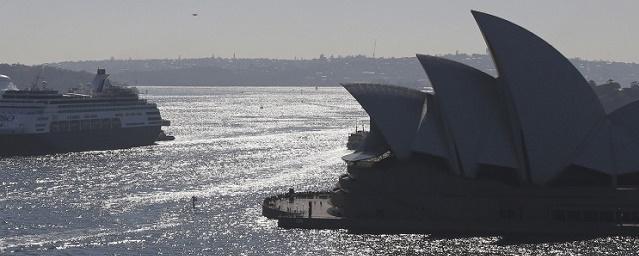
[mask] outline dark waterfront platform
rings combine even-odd
[[[636,237],[639,233],[639,224],[614,224],[578,223],[555,223],[551,224],[540,222],[508,222],[504,223],[496,222],[491,223],[467,221],[458,222],[444,221],[412,220],[385,218],[352,218],[338,217],[328,212],[337,212],[330,200],[332,192],[300,192],[296,193],[292,192],[266,198],[262,206],[262,213],[266,218],[278,220],[278,227],[286,229],[346,229],[351,233],[386,234],[424,234],[454,236],[499,236],[515,238],[523,236],[528,239],[532,237],[549,237],[567,239],[584,236],[597,237],[615,235]]]
[[[315,229],[344,229],[349,227],[345,219],[329,214],[329,210],[333,207],[330,202],[330,198],[331,192],[310,192],[292,193],[288,193],[266,198],[263,203],[262,213],[266,218],[278,220],[278,227],[289,229],[292,228]]]

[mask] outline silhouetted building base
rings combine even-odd
[[[479,236],[498,235],[504,236],[539,235],[580,236],[639,235],[639,230],[639,191],[635,188],[614,189],[609,187],[574,186],[564,187],[545,187],[512,185],[502,181],[486,178],[479,180],[465,178],[453,175],[432,165],[433,168],[424,169],[424,162],[398,162],[390,158],[372,167],[360,168],[349,165],[348,174],[341,175],[333,192],[310,192],[286,194],[265,199],[263,207],[263,216],[278,219],[278,226],[285,228],[324,229],[346,229],[354,233],[417,233],[447,235]],[[308,214],[308,201],[313,205],[312,216]]]

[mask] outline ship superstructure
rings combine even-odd
[[[162,125],[166,123],[162,118],[156,104],[140,98],[136,89],[112,85],[104,69],[99,69],[90,87],[82,93],[62,93],[37,86],[37,80],[32,88],[25,90],[4,90],[0,96],[0,156],[44,154],[48,153],[104,149],[125,148],[152,144],[156,141]]]

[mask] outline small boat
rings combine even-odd
[[[355,132],[350,134],[348,138],[347,145],[347,149],[352,150],[359,148],[359,147],[369,133],[369,132],[362,129],[363,130],[357,130],[357,128]]]
[[[172,134],[168,134],[164,131],[162,129],[158,135],[157,141],[170,141],[175,140],[175,136],[171,135]]]

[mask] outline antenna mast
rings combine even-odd
[[[375,58],[376,48],[376,40],[375,38],[374,43],[373,52],[372,57]]]
[[[34,82],[32,83],[31,90],[38,90],[38,84],[42,74],[44,70],[44,64],[43,66],[42,64],[41,69],[36,75]]]

